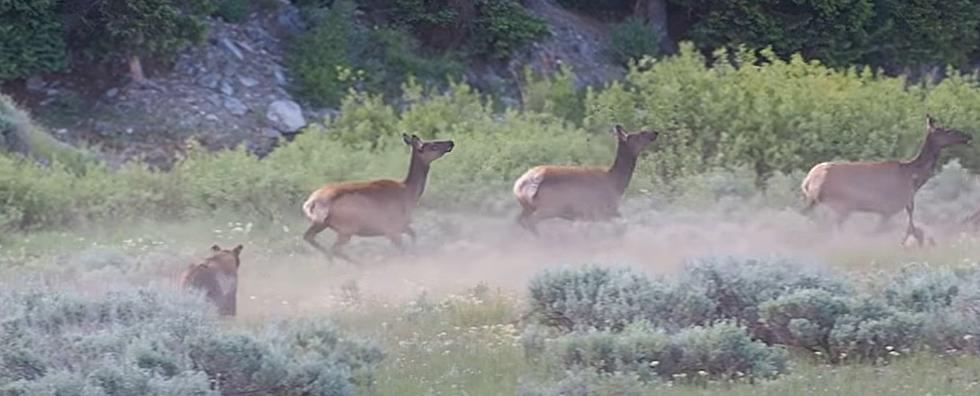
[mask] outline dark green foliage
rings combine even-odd
[[[614,61],[623,65],[628,65],[631,61],[635,61],[640,59],[644,56],[656,57],[660,52],[660,38],[650,25],[642,18],[636,16],[627,18],[624,22],[617,24],[612,28],[611,33],[610,53]]]
[[[675,2],[688,8],[696,20],[689,33],[690,37],[702,47],[710,49],[743,45],[756,49],[770,46],[781,56],[786,57],[798,51],[808,58],[816,58],[835,66],[843,66],[860,59],[867,47],[874,14],[874,0],[816,0],[794,1],[779,0],[747,1],[679,0]]]
[[[390,97],[398,94],[402,86],[408,79],[413,77],[427,84],[443,83],[449,79],[456,80],[463,74],[464,66],[460,61],[454,58],[451,52],[438,53],[422,48],[418,40],[406,32],[393,28],[376,28],[371,30],[368,37],[369,45],[363,47],[357,55],[357,62],[366,72],[365,88],[371,92],[382,92]]]
[[[476,0],[478,16],[471,34],[471,41],[470,48],[478,54],[495,58],[505,58],[523,46],[546,37],[550,34],[546,23],[538,18],[530,15],[516,0]]]
[[[132,56],[168,58],[189,44],[198,42],[204,38],[206,27],[203,18],[214,11],[212,3],[208,0],[94,0],[79,10],[70,9],[74,3],[65,4],[62,12],[80,20],[68,34],[76,48],[96,58],[101,58],[105,55],[120,57]]]
[[[228,22],[233,23],[239,23],[244,21],[248,16],[251,9],[250,0],[217,0],[216,9],[216,14]]]
[[[357,49],[358,28],[354,20],[355,5],[349,1],[341,0],[328,9],[321,10],[322,14],[314,18],[315,26],[308,32],[302,34],[294,40],[287,56],[287,63],[295,81],[295,89],[297,93],[315,104],[322,105],[337,105],[352,84],[353,62],[353,51]]]
[[[26,77],[38,73],[60,70],[67,66],[65,46],[62,25],[55,13],[57,0],[9,0],[0,2],[0,81]]]
[[[519,2],[514,0],[483,0],[461,1],[439,0],[406,0],[386,1],[361,1],[365,8],[414,33],[426,45],[439,50],[462,50],[476,56],[495,58],[504,58],[523,46],[546,37],[549,33],[547,26],[542,20],[529,14]]]
[[[632,12],[637,0],[557,0],[557,3],[564,7],[589,13],[591,15],[597,15],[614,16],[626,14]]]
[[[967,64],[980,48],[980,2],[973,0],[877,0],[876,5],[875,25],[887,27],[875,38],[874,47],[867,58],[868,63],[899,67],[925,65],[944,66],[948,65],[963,66]]]

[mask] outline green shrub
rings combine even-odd
[[[614,61],[623,65],[627,65],[632,61],[640,60],[643,56],[657,57],[660,53],[660,37],[643,18],[633,16],[628,18],[624,21],[612,27],[610,40],[611,41],[609,50]]]
[[[695,326],[670,335],[640,322],[631,324],[621,331],[600,331],[594,330],[573,332],[547,341],[544,355],[547,362],[557,372],[572,371],[576,372],[591,371],[607,375],[622,373],[644,382],[655,382],[659,377],[667,380],[685,378],[696,381],[707,379],[723,379],[734,380],[774,377],[786,371],[787,354],[779,347],[770,347],[750,339],[744,328],[728,323],[721,323],[706,327]]]
[[[462,75],[464,68],[461,62],[450,52],[440,53],[422,48],[420,42],[409,33],[396,28],[380,27],[371,30],[368,39],[370,44],[357,55],[357,64],[367,73],[365,85],[368,92],[380,92],[389,97],[398,95],[403,84],[414,78],[428,85],[443,87],[446,81],[458,79]]]
[[[216,394],[213,390],[226,394],[252,393],[294,395],[352,395],[355,385],[371,379],[371,372],[382,356],[375,346],[343,337],[333,326],[318,320],[284,323],[269,328],[263,333],[225,333],[219,330],[216,318],[202,299],[147,289],[111,292],[101,297],[82,297],[52,290],[22,292],[9,290],[0,295],[0,316],[4,317],[4,336],[0,341],[0,394],[55,394],[58,390],[110,395]]]
[[[570,370],[558,379],[541,382],[523,381],[517,391],[517,396],[586,396],[601,395],[640,396],[648,393],[644,383],[634,376],[622,373],[601,373],[589,370]]]
[[[829,355],[831,350],[830,335],[839,317],[848,313],[848,300],[837,296],[825,290],[805,289],[762,303],[759,308],[760,314],[773,341],[783,345],[806,348],[812,350],[816,350]]]
[[[329,9],[325,9],[324,15],[315,19],[315,26],[307,32],[301,34],[293,40],[286,58],[286,63],[295,80],[294,90],[304,98],[318,105],[337,105],[352,85],[349,74],[354,71],[353,56],[356,46],[357,27],[354,17],[355,6],[351,1],[342,0],[336,2]]]
[[[16,105],[10,97],[0,94],[0,154],[10,151],[25,155],[43,163],[49,164],[55,162],[77,173],[82,172],[86,167],[97,163],[94,155],[84,150],[75,148],[56,139],[34,121],[28,113]]]
[[[216,6],[216,14],[228,22],[233,23],[240,23],[246,20],[251,10],[249,0],[218,0]]]
[[[204,18],[214,12],[213,3],[209,0],[189,0],[177,2],[166,0],[95,0],[80,9],[75,9],[72,2],[64,2],[59,12],[79,19],[68,33],[73,49],[88,55],[94,59],[101,60],[107,57],[120,59],[129,57],[170,58],[188,45],[203,40],[207,29]]]
[[[739,259],[732,257],[725,258],[705,258],[690,262],[681,277],[681,287],[704,290],[705,296],[714,302],[715,309],[710,320],[733,320],[738,324],[749,328],[753,336],[771,342],[773,338],[765,327],[760,324],[760,305],[801,290],[821,290],[831,294],[842,294],[848,290],[848,285],[815,266],[808,266],[784,259]]]
[[[621,329],[629,323],[644,318],[644,312],[652,301],[652,285],[646,277],[627,268],[611,269],[595,267],[588,267],[578,270],[567,269],[546,271],[532,279],[530,286],[531,309],[539,316],[544,323],[569,330],[594,328],[599,329]]]
[[[771,378],[787,371],[787,363],[788,357],[784,350],[778,347],[770,347],[760,342],[751,339],[745,328],[726,322],[722,322],[708,327],[697,326],[681,331],[672,337],[672,344],[675,349],[680,351],[680,357],[674,357],[675,361],[665,366],[665,370],[669,367],[672,377],[677,373],[693,379],[703,375],[734,380],[745,377],[750,378]]]
[[[611,16],[633,12],[636,2],[633,0],[557,0],[557,3],[567,8],[588,12],[590,15],[603,14]]]
[[[514,0],[476,0],[478,16],[472,31],[469,46],[475,53],[493,58],[504,58],[509,56],[515,51],[526,45],[550,36],[550,32],[546,23],[542,20],[529,14],[520,3]]]
[[[920,349],[926,335],[924,331],[926,315],[906,312],[894,309],[879,301],[867,297],[850,303],[849,313],[838,318],[830,336],[834,358],[851,361],[872,362],[899,356]]]
[[[659,279],[652,281],[628,268],[614,269],[587,267],[576,270],[545,271],[533,279],[530,286],[531,308],[547,324],[566,330],[595,328],[617,330],[629,323],[639,320],[650,322],[655,326],[671,331],[676,331],[689,326],[707,324],[713,319],[714,302],[704,295],[705,290],[695,285],[686,285]]]
[[[895,276],[891,278],[884,291],[884,296],[888,304],[897,308],[913,312],[933,312],[950,307],[964,285],[964,276],[959,276],[952,270],[945,268],[932,268],[922,265],[905,267]]]
[[[0,2],[0,81],[26,77],[39,73],[61,70],[67,66],[66,52],[63,29],[60,21],[56,14],[56,0],[15,0]]]
[[[545,76],[539,76],[534,74],[529,67],[525,68],[521,91],[522,104],[524,111],[553,115],[562,119],[570,121],[576,124],[580,124],[585,113],[584,104],[584,92],[576,87],[574,73],[569,67],[562,65],[556,73]]]

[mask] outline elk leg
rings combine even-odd
[[[908,224],[907,231],[905,237],[906,241],[910,235],[914,237],[917,245],[922,247],[924,243],[924,233],[914,225],[913,217],[914,209],[914,201],[905,207],[908,215]]]
[[[414,245],[416,244],[417,236],[415,232],[410,226],[406,226],[404,230],[402,232],[410,237],[412,244]]]
[[[842,232],[843,230],[843,224],[849,217],[851,213],[851,212],[846,210],[837,213],[836,224],[836,228],[838,232]]]
[[[523,228],[529,231],[534,235],[538,235],[538,232],[536,226],[537,221],[533,215],[535,210],[525,206],[517,219],[518,224]]]
[[[881,214],[878,222],[876,227],[873,232],[876,234],[880,234],[886,230],[890,222],[891,216],[883,214]]]
[[[405,249],[404,245],[402,241],[401,233],[394,233],[387,235],[387,237],[395,247],[399,250],[404,253]]]
[[[321,232],[328,227],[327,226],[326,222],[313,222],[303,235],[303,239],[313,247],[325,255],[329,256],[330,254],[324,247],[317,242],[315,238],[317,234]]]
[[[331,253],[335,256],[340,258],[353,264],[358,264],[358,261],[354,260],[341,251],[342,246],[343,246],[350,242],[351,238],[351,234],[342,234],[338,233],[337,237],[331,249]]]

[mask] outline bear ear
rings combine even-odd
[[[220,252],[221,250],[221,248],[216,244],[211,247],[211,251],[214,253]]]
[[[240,254],[243,249],[243,245],[239,244],[233,250],[232,248],[232,253],[233,253],[235,257],[239,257]]]

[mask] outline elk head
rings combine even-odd
[[[936,146],[940,148],[958,144],[968,144],[972,141],[972,136],[960,131],[952,129],[944,128],[938,125],[933,117],[927,114],[926,118],[927,130],[927,139],[932,141]]]
[[[638,155],[648,147],[658,136],[658,132],[654,131],[642,131],[630,134],[622,126],[618,124],[614,126],[613,131],[619,143],[625,145],[629,152],[635,156]]]
[[[413,155],[417,156],[423,163],[428,164],[454,149],[454,142],[451,140],[433,141],[425,142],[415,135],[410,136],[403,134],[403,141],[413,149]]]

